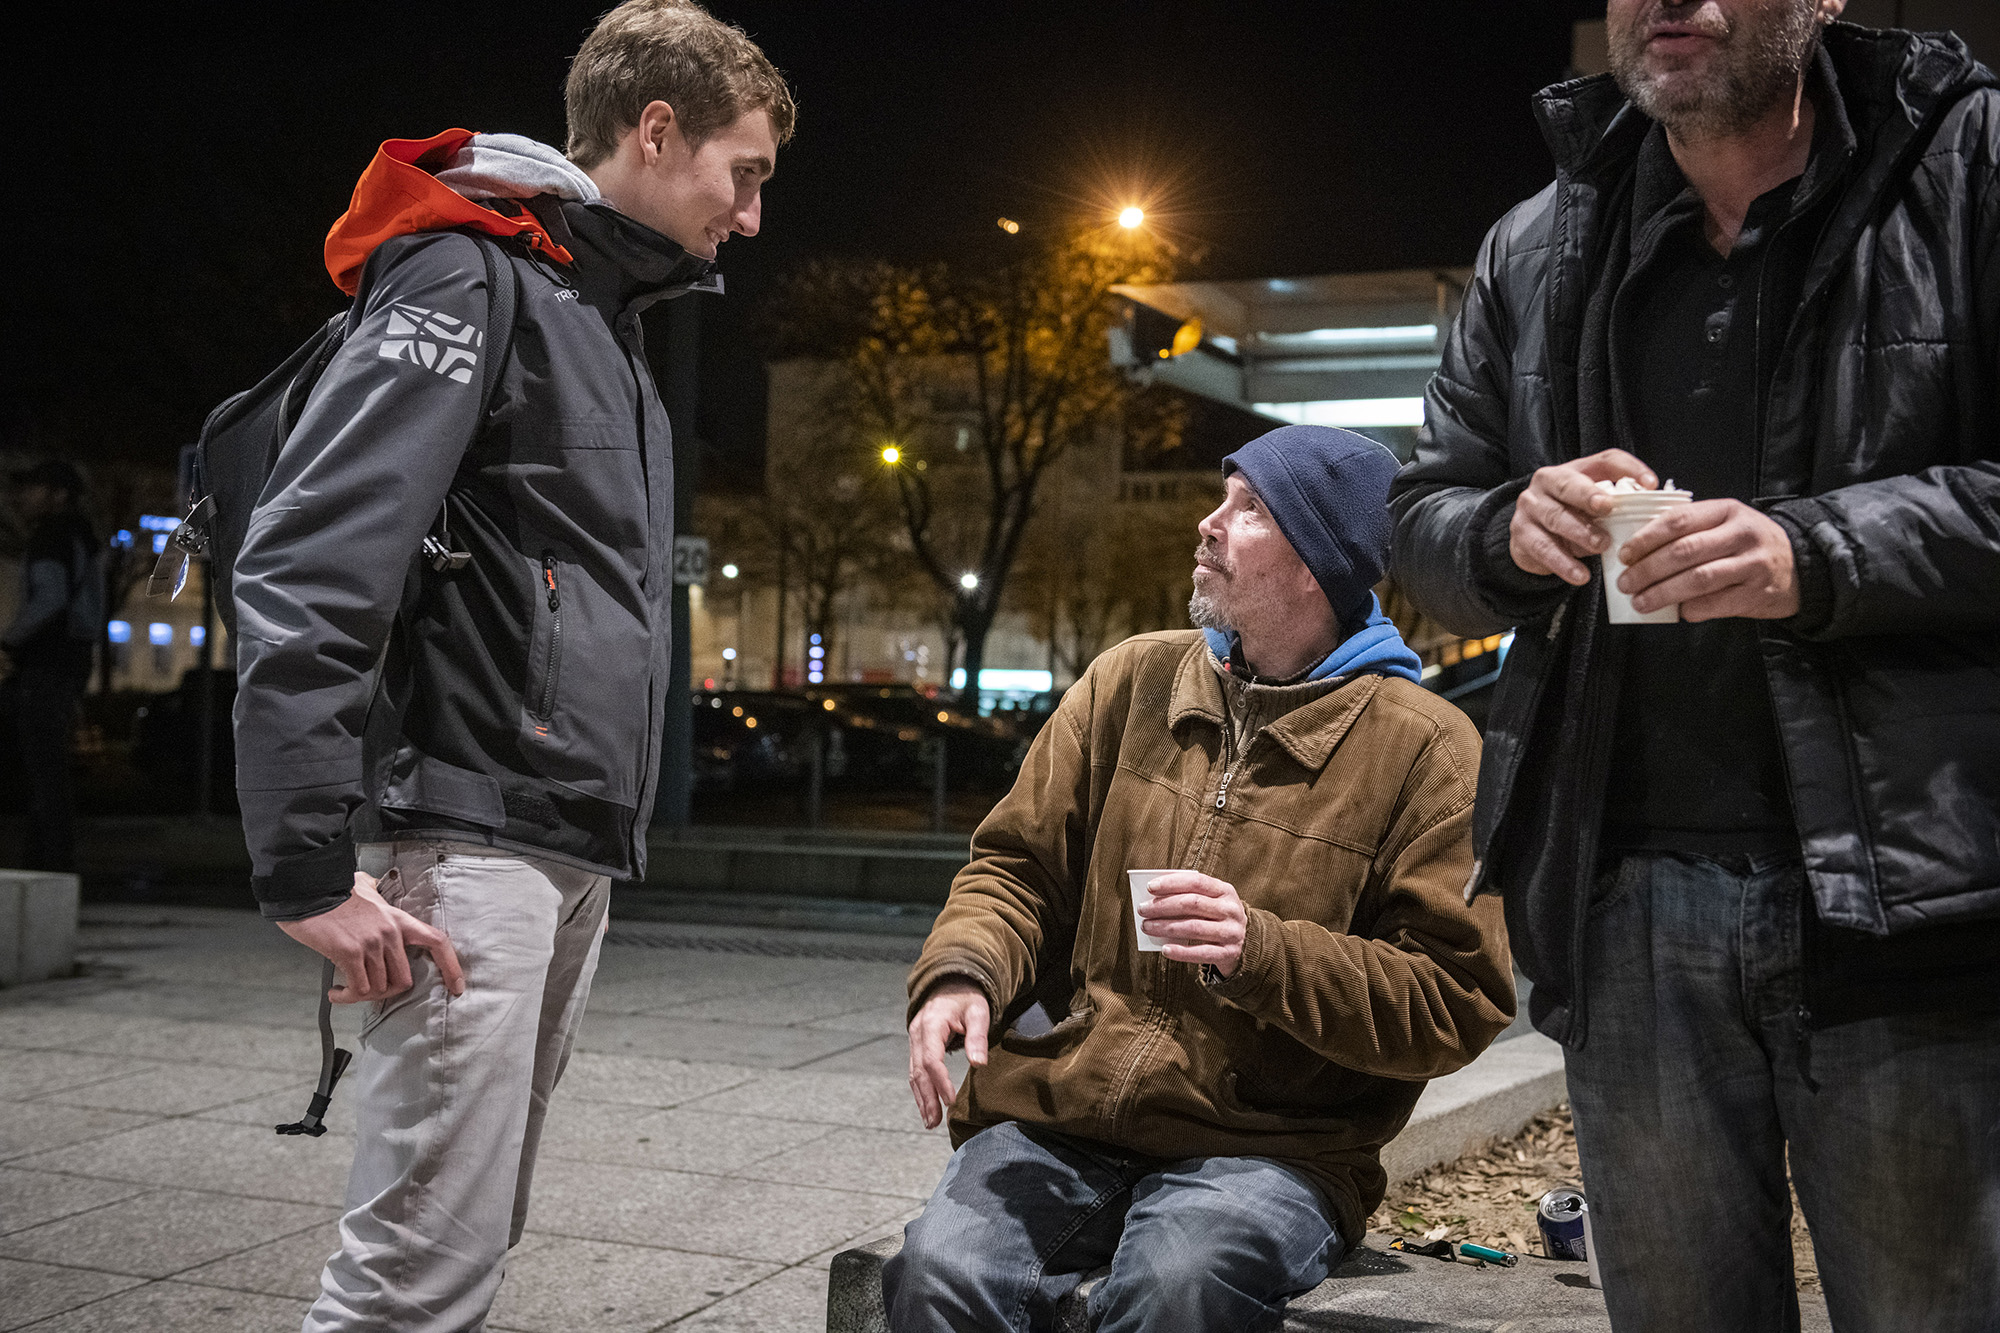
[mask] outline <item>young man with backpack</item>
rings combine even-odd
[[[238,787],[262,912],[340,968],[335,1002],[373,1002],[354,1076],[360,1130],[340,1238],[305,1329],[454,1330],[481,1326],[522,1228],[542,1117],[585,1006],[612,879],[642,877],[668,679],[673,496],[670,431],[641,347],[639,312],[656,301],[710,286],[720,244],[759,229],[760,191],[795,117],[783,79],[747,36],[686,2],[629,0],[600,21],[571,64],[568,156],[524,138],[463,133],[385,144],[326,243],[329,270],[357,306],[284,441],[234,560]]]

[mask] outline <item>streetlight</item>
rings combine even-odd
[[[721,573],[725,579],[734,579],[739,577],[740,571],[737,565],[730,563],[722,566]]]
[[[1014,235],[1019,233],[1021,229],[1021,224],[1013,219],[1002,217],[997,220],[998,227],[1009,235]]]
[[[1121,227],[1129,230],[1138,228],[1143,222],[1145,215],[1143,209],[1137,206],[1127,206],[1118,214],[1118,222]]]
[[[969,592],[976,590],[980,584],[979,576],[975,573],[969,571],[961,575],[959,582],[962,589]]]
[[[883,448],[880,455],[884,463],[892,466],[898,464],[901,458],[901,450],[896,446],[890,445]]]

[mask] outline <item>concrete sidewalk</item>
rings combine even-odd
[[[607,1333],[665,1328],[813,1333],[825,1327],[828,1264],[837,1251],[900,1231],[930,1192],[950,1151],[944,1133],[921,1130],[905,1081],[902,982],[918,941],[876,934],[614,921],[579,1047],[550,1116],[527,1238],[515,1253],[490,1326],[496,1330]],[[352,1146],[351,1104],[339,1093],[323,1139],[278,1138],[271,1127],[301,1114],[319,1063],[313,1020],[319,960],[252,915],[214,909],[87,906],[80,947],[89,975],[0,993],[0,1330],[290,1333],[336,1240],[334,1225]],[[1515,1066],[1540,1070],[1531,1037],[1495,1049]],[[1440,1115],[1461,1114],[1471,1084],[1435,1089]],[[344,1011],[338,1021],[351,1034],[360,1014]]]

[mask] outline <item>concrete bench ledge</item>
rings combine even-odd
[[[1609,1333],[1602,1294],[1588,1287],[1585,1264],[1523,1257],[1516,1268],[1485,1267],[1407,1256],[1388,1250],[1386,1237],[1371,1233],[1326,1282],[1292,1301],[1282,1326],[1286,1333],[1501,1333]],[[888,1333],[881,1288],[881,1265],[901,1249],[898,1237],[840,1252],[831,1263],[827,1333]],[[1089,1333],[1087,1294],[1102,1275],[1094,1273],[1058,1310],[1057,1333]]]
[[[73,874],[0,869],[0,986],[18,985],[69,976],[73,971],[80,896],[79,878]]]

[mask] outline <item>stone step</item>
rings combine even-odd
[[[1288,1333],[1474,1333],[1497,1333],[1502,1328],[1543,1333],[1609,1333],[1602,1293],[1589,1287],[1585,1264],[1525,1256],[1512,1268],[1406,1256],[1388,1249],[1388,1237],[1370,1232],[1362,1247],[1349,1255],[1330,1279],[1291,1302],[1282,1328]],[[900,1250],[901,1239],[893,1237],[842,1252],[831,1261],[827,1333],[888,1333],[881,1288],[881,1265]],[[1094,1274],[1058,1308],[1057,1333],[1090,1333],[1086,1310],[1089,1291],[1103,1274]]]
[[[80,894],[78,877],[74,874],[0,869],[0,986],[18,985],[70,976],[73,970]]]

